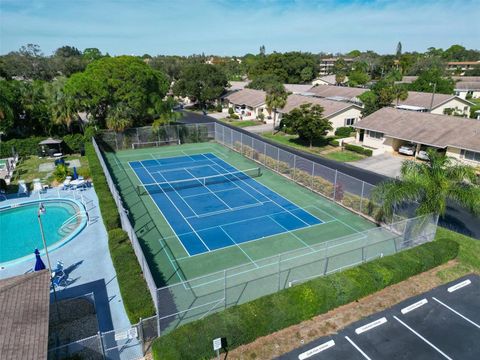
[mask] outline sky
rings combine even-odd
[[[480,0],[405,0],[401,1],[379,0],[0,0],[0,55],[16,50],[29,43],[38,44],[47,56],[63,45],[76,46],[80,51],[93,46],[112,55],[128,54],[137,55],[149,54],[184,55],[194,54],[239,55],[258,53],[260,45],[265,45],[267,53],[291,51],[325,52],[329,53],[346,52],[354,49],[375,51],[383,54],[394,53],[398,42],[402,41],[403,51],[424,51],[429,47],[446,48],[453,44],[460,44],[468,48],[480,49]]]

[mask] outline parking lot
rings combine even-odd
[[[336,335],[320,338],[310,343],[280,357],[279,359],[357,359],[361,360],[370,359],[480,359],[480,277],[476,275],[470,275],[453,282],[402,302],[393,307],[352,324]]]

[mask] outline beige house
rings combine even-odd
[[[460,72],[460,75],[464,75],[465,72],[472,69],[476,66],[480,65],[480,60],[478,61],[463,61],[457,62],[459,61],[453,62],[448,62],[446,68],[447,71],[454,72]]]
[[[288,96],[287,102],[283,109],[278,109],[279,114],[278,119],[281,120],[282,116],[289,113],[292,110],[299,107],[304,104],[313,104],[322,106],[324,110],[323,116],[331,122],[333,129],[328,133],[332,136],[336,129],[340,127],[352,126],[360,120],[362,108],[358,105],[351,103],[342,102],[308,96],[305,96],[292,94]]]
[[[333,75],[327,75],[319,77],[313,80],[312,83],[313,86],[318,85],[336,85],[336,76],[332,74]],[[348,78],[347,75],[342,83],[343,84],[344,84],[348,82]]]
[[[303,104],[309,103],[321,105],[324,109],[324,116],[331,121],[334,128],[332,134],[337,127],[351,126],[357,122],[361,117],[361,112],[362,108],[358,105],[351,103],[336,101],[309,96],[305,96],[296,94],[292,94],[288,96],[286,104],[283,109],[277,109],[277,123],[281,120],[282,116],[287,113]],[[266,93],[262,90],[244,89],[233,93],[225,97],[224,100],[228,107],[224,110],[226,116],[229,108],[233,108],[236,114],[244,120],[251,120],[260,118],[263,113],[263,120],[268,123],[273,123],[273,114],[268,111],[265,101],[266,97]]]
[[[325,58],[320,60],[319,69],[319,75],[321,76],[325,75],[332,74],[335,64],[340,58]],[[353,64],[354,60],[355,59],[347,58],[343,58],[343,59],[347,65],[349,65]]]
[[[283,84],[285,89],[288,93],[296,94],[300,94],[309,93],[309,92],[312,87],[312,85],[310,84]]]
[[[455,95],[462,99],[472,98],[475,99],[480,98],[480,81],[476,82],[465,82],[461,81],[463,82],[456,82],[454,91]]]
[[[422,92],[408,91],[408,99],[395,102],[393,105],[400,109],[421,112],[429,112],[433,114],[441,114],[466,116],[467,118],[470,114],[470,108],[473,104],[466,100],[454,95],[441,94],[437,94]]]
[[[480,121],[476,120],[428,113],[407,111],[393,108],[383,108],[361,120],[353,126],[357,129],[357,143],[373,150],[374,155],[389,152],[396,152],[402,145],[413,144],[417,152],[428,147],[437,148],[448,156],[470,165],[480,166]]]

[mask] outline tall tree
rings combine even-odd
[[[134,115],[132,109],[126,104],[122,103],[118,103],[110,109],[106,118],[106,124],[107,128],[116,132],[122,132],[133,125],[133,117]]]
[[[168,90],[169,86],[166,76],[162,73],[152,69],[139,58],[128,56],[104,57],[89,64],[84,72],[73,74],[65,84],[64,93],[75,101],[75,110],[89,112],[102,126],[108,114],[119,105],[121,109],[130,108],[133,125],[138,126],[151,121],[156,117],[154,109],[161,103]]]
[[[266,89],[266,104],[268,108],[269,112],[273,112],[273,131],[275,131],[276,125],[277,110],[283,108],[286,104],[288,96],[287,92],[282,84],[277,84],[270,87]]]
[[[207,103],[219,98],[225,90],[228,83],[226,76],[219,68],[213,65],[197,63],[185,66],[180,73],[178,81],[173,85],[173,91],[175,95],[185,97],[187,96],[197,101],[203,108]]]
[[[266,52],[265,46],[263,45],[261,45],[259,51],[259,55],[261,56],[265,56]]]
[[[406,202],[418,202],[417,215],[423,215],[433,213],[441,215],[445,214],[448,201],[452,201],[465,207],[475,214],[480,214],[480,189],[475,171],[472,167],[460,164],[432,150],[428,151],[429,161],[425,163],[419,163],[411,161],[404,161],[401,168],[401,178],[380,183],[373,192],[373,200],[381,204],[381,208],[384,215],[389,219],[395,209]]]
[[[286,119],[282,122],[294,132],[298,134],[300,138],[308,141],[311,149],[314,140],[325,136],[328,132],[328,131],[333,129],[331,122],[323,117],[324,108],[319,105],[314,105],[307,103],[308,104],[303,104],[298,108],[293,109],[290,113],[286,115]]]
[[[400,59],[400,58],[402,54],[402,45],[400,41],[399,41],[396,48],[396,58],[399,59]]]
[[[436,93],[448,94],[452,94],[454,90],[454,81],[449,77],[443,77],[443,70],[432,68],[421,73],[416,80],[409,85],[409,89],[413,91],[429,92],[433,92],[433,84],[436,84],[435,88]]]
[[[252,89],[262,90],[267,91],[267,89],[277,86],[283,86],[282,82],[280,78],[274,74],[266,73],[268,74],[263,74],[257,77],[250,82],[246,87]]]
[[[398,107],[399,101],[403,101],[407,99],[408,97],[408,92],[407,87],[402,84],[394,84],[392,89],[396,104]]]

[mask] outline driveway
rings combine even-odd
[[[403,161],[408,160],[408,158],[401,156],[397,156],[387,153],[382,154],[366,158],[365,159],[350,163],[351,165],[383,175],[394,178],[400,175],[400,171],[401,165]]]

